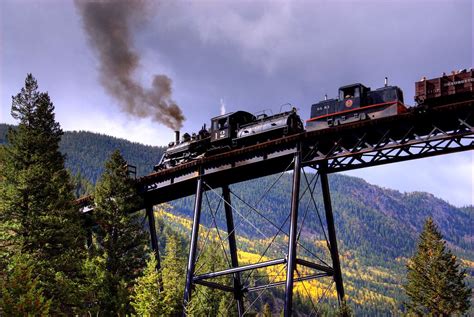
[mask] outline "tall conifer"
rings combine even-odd
[[[407,305],[409,314],[421,316],[427,315],[440,316],[463,315],[469,308],[470,304],[469,300],[471,292],[464,280],[466,274],[465,270],[461,270],[455,256],[446,247],[441,234],[433,220],[428,218],[422,231],[416,253],[410,260],[407,266],[408,271],[407,275],[408,283],[404,285],[406,293],[410,299]]]
[[[105,171],[98,183],[94,194],[96,223],[98,224],[97,237],[98,244],[97,249],[97,256],[105,261],[105,276],[101,292],[104,296],[100,300],[100,308],[106,315],[131,313],[131,309],[128,299],[135,280],[141,273],[145,266],[146,250],[148,239],[137,213],[132,213],[140,204],[140,199],[136,192],[133,180],[128,177],[125,161],[119,151],[115,151],[105,165]]]
[[[160,291],[160,276],[161,272],[158,272],[156,268],[157,264],[155,253],[151,253],[149,260],[147,261],[147,265],[142,276],[138,277],[136,284],[131,295],[131,305],[133,306],[135,313],[139,316],[164,316],[163,301],[163,295]]]
[[[78,304],[77,283],[80,272],[81,260],[84,254],[84,235],[79,213],[73,204],[72,186],[69,175],[64,166],[64,157],[59,150],[59,143],[63,133],[58,122],[55,121],[54,107],[47,93],[39,92],[37,82],[30,73],[25,80],[25,85],[17,95],[12,98],[11,116],[19,121],[17,129],[10,129],[7,137],[9,144],[3,148],[0,176],[0,235],[1,257],[5,260],[11,259],[15,253],[21,252],[31,258],[34,265],[32,269],[33,275],[38,277],[40,287],[44,289],[45,296],[53,299],[51,307],[53,312],[71,313]]]
[[[48,316],[51,303],[51,299],[47,300],[43,294],[43,290],[39,285],[39,278],[33,275],[31,262],[26,255],[19,254],[12,257],[7,269],[5,270],[7,275],[0,279],[0,312],[6,316]]]
[[[227,294],[221,291],[206,286],[196,285],[193,292],[191,300],[187,307],[187,314],[190,316],[217,316],[219,311],[219,307],[222,300]],[[216,241],[209,241],[208,245],[202,252],[201,256],[200,256],[196,266],[199,267],[201,272],[213,272],[225,269],[227,268],[223,252],[220,244]],[[230,277],[225,276],[213,279],[214,282],[229,286],[232,285]],[[232,304],[232,301],[227,301],[228,304]],[[232,316],[229,312],[227,315]]]
[[[183,307],[182,303],[183,299],[185,278],[185,269],[186,263],[183,255],[184,251],[180,240],[176,233],[172,233],[166,237],[167,239],[164,258],[162,264],[162,273],[164,288],[163,296],[164,316],[177,316],[181,315],[183,311]]]

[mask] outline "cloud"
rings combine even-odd
[[[94,111],[87,117],[83,116],[65,117],[58,118],[65,130],[82,130],[109,135],[125,139],[147,145],[160,146],[165,146],[173,139],[174,135],[170,130],[163,126],[157,124],[150,119],[135,120],[131,120],[118,114],[110,114],[99,111]]]

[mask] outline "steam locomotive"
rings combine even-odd
[[[197,134],[192,134],[184,133],[180,141],[180,134],[177,130],[175,142],[171,142],[161,159],[158,165],[154,166],[155,171],[166,169],[207,155],[219,153],[228,150],[249,145],[268,140],[274,139],[304,131],[303,123],[297,113],[295,107],[290,111],[284,112],[274,115],[261,114],[257,116],[245,111],[239,111],[225,114],[211,119],[211,128],[207,130],[205,124]]]
[[[410,108],[405,107],[402,89],[396,86],[388,86],[386,77],[384,87],[373,90],[359,83],[345,86],[339,88],[339,95],[337,99],[326,99],[311,106],[311,118],[306,121],[306,131],[326,129],[353,122],[392,116],[422,108],[424,110],[449,102],[474,99],[474,69],[469,70],[464,69],[441,77],[428,80],[424,78],[416,84],[416,92],[415,99],[417,106]],[[249,112],[239,111],[222,115],[211,119],[211,128],[207,130],[205,124],[200,131],[191,135],[186,132],[181,139],[178,130],[176,134],[176,141],[170,143],[161,160],[154,168],[155,171],[166,169],[198,158],[265,141],[279,138],[304,131],[303,124],[294,107],[292,110],[269,116],[265,114],[255,116]]]

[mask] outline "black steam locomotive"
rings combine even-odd
[[[172,167],[207,155],[218,153],[223,151],[248,145],[297,133],[304,131],[303,123],[297,113],[295,107],[290,111],[284,112],[271,116],[263,114],[256,116],[244,111],[239,111],[222,115],[211,119],[211,128],[207,130],[205,124],[198,133],[189,134],[185,133],[180,140],[179,131],[176,131],[176,141],[170,143],[161,160],[153,169],[157,171]]]

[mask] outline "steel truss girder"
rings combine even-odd
[[[271,260],[228,269],[215,272],[211,272],[199,275],[194,277],[192,281],[196,283],[205,280],[232,274],[244,272],[262,268],[284,264],[287,264],[287,258],[280,258]],[[303,259],[296,259],[296,263],[303,266],[321,271],[326,273],[325,277],[333,275],[334,270],[330,267],[311,262]]]
[[[337,141],[332,148],[324,150],[320,148],[317,143],[309,146],[312,155],[303,165],[311,165],[321,162],[328,161],[327,173],[331,173],[415,159],[419,158],[470,150],[474,149],[474,132],[473,121],[474,117],[471,111],[462,118],[457,116],[454,120],[456,124],[449,125],[449,129],[445,129],[432,123],[428,133],[420,135],[415,124],[398,127],[396,131],[389,128],[385,129],[381,128],[369,135],[362,131],[346,137]],[[379,137],[375,138],[376,133]]]
[[[296,255],[298,219],[299,199],[301,172],[301,146],[298,146],[297,152],[295,153],[293,177],[290,220],[290,227],[288,247],[288,258],[286,279],[285,288],[285,294],[284,317],[290,317],[293,311],[292,307],[293,297],[294,273],[296,269]]]
[[[233,268],[239,267],[238,260],[237,248],[235,234],[235,230],[231,205],[230,190],[228,186],[222,186],[222,196],[224,200],[224,206],[227,229],[228,236],[229,248],[231,259],[231,264]],[[233,273],[233,289],[234,297],[237,302],[237,307],[238,315],[242,317],[244,310],[244,305],[243,298],[241,290],[242,288],[241,284],[240,273]]]

